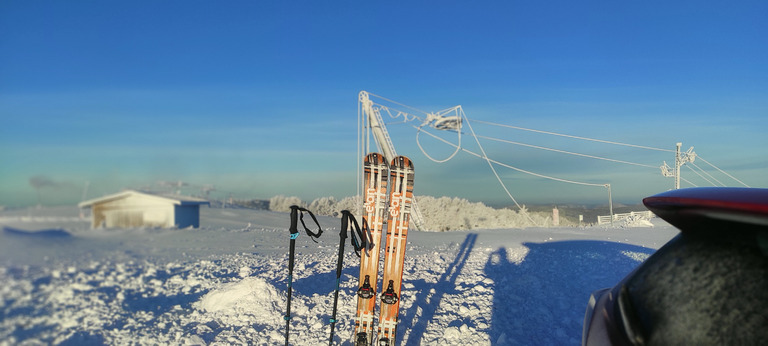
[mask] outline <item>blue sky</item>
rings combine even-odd
[[[296,195],[308,200],[320,196],[344,197],[355,193],[357,95],[361,89],[430,112],[461,104],[468,118],[579,136],[670,149],[678,142],[751,187],[768,187],[768,42],[768,4],[761,1],[586,1],[422,2],[398,5],[353,2],[179,1],[2,1],[0,13],[0,206],[77,203],[88,181],[87,198],[155,184],[159,180],[182,180],[196,186],[214,184],[220,197],[267,198],[277,194]],[[672,187],[672,179],[662,177],[658,169],[611,163],[484,141],[491,157],[515,167],[565,179],[611,185],[614,199],[629,204]],[[456,196],[498,205],[510,203],[484,161],[464,153],[445,164],[432,163],[417,149],[413,127],[390,125],[398,152],[412,157],[417,167],[416,194]],[[671,153],[604,145],[474,124],[480,135],[651,165],[674,162]],[[523,204],[606,201],[606,189],[554,182],[498,168],[511,193]],[[709,184],[686,169],[683,176],[698,187]],[[427,149],[438,155],[447,148],[428,142]],[[718,174],[724,185],[740,185]],[[469,136],[462,138],[471,151]]]

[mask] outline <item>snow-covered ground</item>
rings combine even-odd
[[[289,221],[287,213],[241,209],[201,208],[201,229],[139,229],[89,230],[88,220],[80,220],[74,207],[0,211],[0,345],[201,344],[246,344],[271,345],[284,343]],[[653,227],[622,225],[616,227],[493,229],[436,233],[411,231],[408,241],[398,336],[403,345],[579,345],[583,315],[590,292],[614,284],[678,232],[659,219],[653,219]],[[290,340],[293,345],[315,345],[328,343],[338,245],[339,218],[319,217],[325,232],[317,244],[303,234],[298,239],[294,278]],[[353,333],[358,260],[347,243],[335,343],[349,345]]]

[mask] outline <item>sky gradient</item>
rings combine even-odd
[[[358,2],[170,1],[0,1],[0,206],[77,203],[88,183],[87,199],[129,188],[153,187],[159,181],[185,181],[190,194],[203,185],[214,185],[216,197],[267,198],[278,194],[299,196],[307,200],[322,196],[344,197],[355,194],[357,96],[361,89],[430,112],[461,104],[468,118],[534,129],[673,150],[676,142],[752,187],[768,187],[768,18],[768,3],[761,1],[634,1],[472,2],[424,2],[402,5],[364,4]],[[629,203],[673,187],[672,179],[662,177],[659,169],[613,163],[481,140],[491,158],[525,170],[560,178],[599,184],[611,183],[614,200]],[[429,161],[415,145],[415,130],[408,125],[389,125],[398,153],[410,156],[416,164],[416,195],[456,196],[495,205],[511,204],[485,162],[464,152],[443,165]],[[593,143],[471,123],[480,135],[656,166],[674,162],[674,154]],[[497,167],[511,193],[522,204],[607,202],[606,189],[555,182]],[[682,175],[698,187],[710,184],[688,169]],[[436,142],[425,145],[436,157],[450,149]],[[741,186],[735,181],[712,171],[724,185]],[[473,151],[472,139],[465,133],[462,140]]]

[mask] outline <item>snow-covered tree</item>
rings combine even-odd
[[[293,196],[287,197],[282,195],[278,195],[271,198],[269,204],[269,209],[272,211],[285,212],[289,212],[292,205],[296,205],[306,207],[306,204],[298,197]]]
[[[518,211],[504,208],[496,209],[479,202],[471,202],[465,199],[454,197],[445,197],[417,196],[416,200],[424,219],[424,228],[428,231],[441,231],[504,228],[517,228],[551,226],[552,222],[551,215],[546,213],[529,212],[524,206]],[[290,211],[290,205],[297,205],[305,207],[317,215],[340,217],[342,210],[349,210],[354,214],[358,213],[358,207],[362,201],[357,197],[346,197],[339,201],[332,197],[324,197],[318,198],[307,204],[297,197],[288,197],[280,195],[270,198],[270,210],[285,212]],[[354,215],[361,219],[363,215]]]

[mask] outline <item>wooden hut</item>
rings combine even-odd
[[[161,195],[131,190],[127,190],[122,192],[79,203],[80,208],[92,208],[92,228],[123,228],[152,227],[169,228],[174,227],[183,228],[192,227],[196,228],[200,226],[199,206],[205,204],[209,205],[209,202],[202,199],[184,196],[172,195]]]

